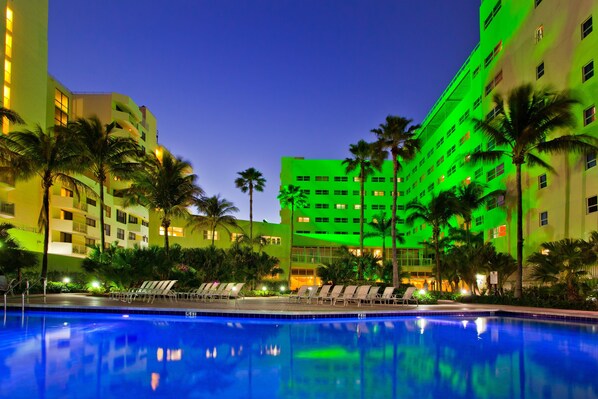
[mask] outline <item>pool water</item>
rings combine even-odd
[[[165,317],[152,315],[113,315],[29,312],[9,314],[0,328],[0,398],[263,398],[342,398],[418,398],[519,398],[524,399],[598,398],[598,325],[552,323],[526,319],[490,317],[408,317],[392,319],[293,321],[242,319]]]

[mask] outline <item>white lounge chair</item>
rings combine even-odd
[[[311,299],[315,299],[316,301],[316,305],[322,298],[322,300],[327,297],[329,292],[332,287],[332,285],[325,285],[321,287],[321,288],[317,294],[317,295],[312,298],[308,298],[308,302],[312,303],[311,302]]]
[[[344,302],[345,306],[349,303],[352,302],[356,303],[359,306],[357,307],[361,306],[361,303],[366,301],[371,286],[369,285],[363,285],[358,287],[353,297],[349,298]]]
[[[213,300],[221,298],[227,298],[232,290],[236,285],[236,283],[229,283],[225,285],[223,284],[222,283],[223,288],[222,288],[216,292],[208,296],[206,299],[210,299]]]
[[[192,300],[195,298],[196,299],[198,299],[198,297],[210,291],[214,283],[208,283],[202,288],[204,289],[200,290],[199,289],[189,295],[189,299]]]
[[[223,285],[218,282],[214,282],[209,289],[206,289],[201,293],[195,296],[198,300],[203,299],[207,299],[208,296],[213,294],[217,292],[222,286]]]
[[[379,295],[376,299],[378,302],[387,304],[395,299],[394,294],[395,286],[390,286],[392,287],[386,287],[381,295]]]
[[[202,283],[198,288],[194,289],[184,292],[177,292],[177,295],[179,299],[188,299],[193,295],[195,294],[203,291],[207,284],[208,283]]]
[[[374,301],[378,298],[379,292],[379,291],[381,287],[377,286],[372,286],[369,291],[366,298],[365,302],[369,302],[372,307],[374,303]]]
[[[418,300],[413,295],[416,289],[416,287],[408,287],[403,296],[399,298],[399,297],[394,298],[394,302],[395,304],[400,302],[400,303],[404,305],[409,304],[410,300],[416,303],[416,308],[418,305]]]
[[[297,294],[292,295],[294,294],[289,295],[289,302],[293,300],[295,300],[299,303],[301,299],[305,297],[309,287],[311,286],[306,285],[302,285],[298,290]]]
[[[161,287],[163,288],[158,289],[151,293],[148,297],[148,303],[153,303],[156,298],[161,298],[165,299],[168,298],[176,301],[177,297],[176,292],[172,288],[177,281],[178,280],[166,280],[166,284]]]
[[[336,299],[340,296],[342,291],[344,287],[343,285],[335,285],[329,295],[326,297],[318,298],[321,302],[323,305],[326,301],[330,301],[331,306],[332,305]]]
[[[347,301],[353,297],[358,287],[354,285],[350,285],[345,288],[345,289],[341,295],[332,302],[332,305],[336,305],[337,302],[343,302],[346,307],[346,305]]]

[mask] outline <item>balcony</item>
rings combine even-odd
[[[84,245],[76,244],[65,242],[51,242],[50,245],[49,252],[53,254],[57,254],[70,256],[85,257],[87,254],[87,247]]]
[[[64,209],[64,210],[80,212],[87,212],[88,206],[86,202],[82,202],[77,199],[73,197],[67,197],[59,195],[52,195],[51,200],[51,206]]]
[[[11,190],[15,188],[15,180],[13,176],[5,175],[0,175],[0,189],[5,190]]]
[[[85,222],[81,222],[77,221],[61,219],[57,218],[52,219],[51,229],[56,231],[60,231],[66,233],[70,233],[87,234],[87,226]]]
[[[0,203],[0,216],[6,218],[13,218],[15,215],[15,204],[13,203]]]

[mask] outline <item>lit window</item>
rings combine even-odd
[[[595,167],[597,164],[596,153],[586,154],[586,167],[585,165],[586,170]]]
[[[355,182],[361,182],[361,178],[359,177],[354,177],[353,180]]]
[[[437,161],[437,166],[440,166],[444,161],[444,156],[441,156]]]
[[[538,183],[539,189],[543,189],[543,188],[547,187],[547,175],[545,174],[543,174],[538,177]]]
[[[219,240],[219,236],[218,231],[211,232],[213,231],[209,230],[203,230],[203,239],[206,240],[210,240],[214,239],[215,240]],[[171,234],[170,232],[172,229],[171,227],[169,230],[169,234],[170,236]],[[177,236],[176,235],[176,234],[172,234],[173,235]]]
[[[470,184],[471,184],[471,178],[470,176],[468,177],[465,179],[464,179],[462,183],[464,183],[462,184],[466,186]]]
[[[6,30],[8,31],[12,31],[13,29],[13,12],[11,8],[7,7],[6,10]]]
[[[297,220],[298,223],[306,223],[310,222],[310,218],[308,217],[298,217]]]
[[[536,68],[536,79],[540,79],[543,75],[544,77],[545,69],[544,62],[541,62]]]
[[[372,194],[374,196],[384,196],[385,194],[385,192],[383,191],[373,191]]]
[[[61,190],[60,195],[63,197],[73,197],[73,191],[69,189],[62,187]]]
[[[244,234],[240,233],[233,233],[235,232],[231,233],[231,241],[234,242],[238,241],[240,238],[244,236]]]
[[[586,126],[591,123],[595,120],[595,115],[596,109],[595,111],[595,106],[592,106],[584,110],[583,114],[584,120],[584,126]]]
[[[6,57],[12,57],[12,48],[13,38],[11,34],[7,32],[5,36],[5,53]]]
[[[536,43],[540,42],[543,39],[544,35],[544,29],[543,25],[541,25],[536,28],[534,37]]]
[[[546,211],[539,213],[539,220],[540,226],[543,226],[548,225],[548,212]]]
[[[470,136],[470,132],[468,132],[460,139],[460,143],[463,144],[468,140],[469,140]]]
[[[11,83],[11,78],[12,64],[10,60],[6,59],[5,62],[5,69],[4,67],[5,72],[4,79],[6,83]]]
[[[587,198],[587,211],[588,215],[590,213],[598,212],[598,196],[595,196]]]
[[[438,179],[438,183],[440,183],[444,182],[445,178],[445,175],[441,175]]]
[[[582,67],[582,81],[585,82],[594,76],[594,67],[593,60],[587,64]]]
[[[501,225],[490,230],[490,237],[494,239],[495,238],[503,237],[506,236],[506,225]]]
[[[342,210],[347,209],[347,204],[335,204],[335,209],[339,209]]]
[[[593,30],[593,25],[592,16],[591,16],[581,24],[581,38],[583,39],[587,37]]]
[[[178,237],[182,237],[184,236],[184,232],[183,228],[179,227],[175,227],[171,226],[168,230],[168,235],[171,236]],[[159,234],[160,236],[164,236],[164,227],[160,226],[159,230]],[[210,235],[209,236],[211,240],[211,231],[207,233],[204,229],[203,234],[205,240],[206,235]],[[216,231],[216,240],[218,236],[217,232]]]
[[[361,205],[360,204],[356,204],[353,206],[354,210],[359,210],[361,209]]]
[[[330,181],[328,176],[316,176],[315,179],[315,181],[326,182]]]
[[[263,237],[268,245],[281,245],[281,237],[273,236],[263,236]]]

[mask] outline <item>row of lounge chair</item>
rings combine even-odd
[[[203,283],[196,289],[185,292],[179,292],[178,296],[180,299],[193,300],[213,301],[219,299],[231,299],[236,300],[243,297],[241,291],[245,284],[246,283],[221,283],[215,282],[213,283]]]
[[[176,293],[173,289],[173,287],[178,280],[162,280],[158,281],[145,281],[138,287],[127,290],[110,292],[110,298],[112,299],[125,301],[130,303],[138,299],[152,304],[156,298],[175,300],[177,299]]]
[[[418,300],[412,295],[415,291],[416,287],[408,287],[404,294],[399,297],[394,295],[395,287],[386,287],[382,293],[380,293],[381,287],[368,285],[363,285],[359,286],[353,285],[346,286],[342,285],[333,285],[313,286],[304,285],[299,288],[298,293],[289,295],[289,301],[300,303],[304,301],[307,303],[325,304],[329,303],[333,306],[340,302],[345,306],[350,303],[355,303],[359,307],[363,303],[369,303],[372,307],[374,303],[387,304],[408,304],[413,301],[418,307]]]

